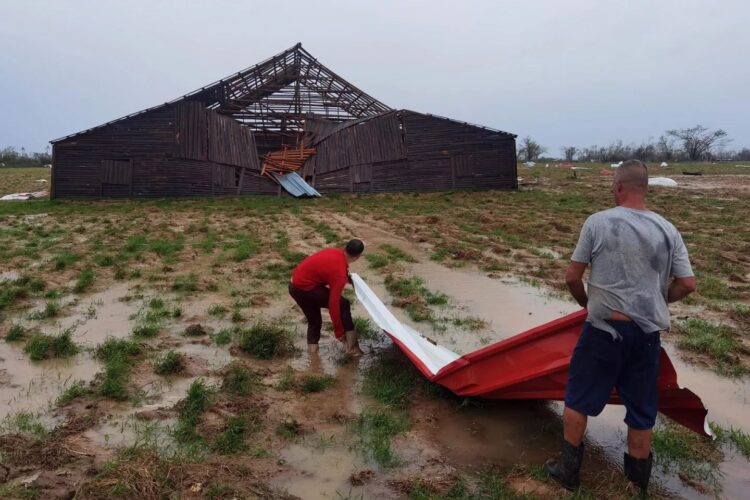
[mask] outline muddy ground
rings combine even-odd
[[[354,304],[366,356],[359,361],[346,358],[326,327],[319,358],[306,355],[304,319],[284,290],[290,269],[303,255],[357,236],[365,241],[368,256],[352,266],[403,322],[462,354],[577,309],[563,291],[562,274],[585,216],[609,205],[608,177],[599,166],[579,171],[539,167],[518,169],[524,184],[519,192],[461,192],[329,197],[304,201],[270,198],[77,202],[29,202],[0,206],[0,318],[0,340],[1,496],[11,498],[185,497],[190,498],[556,498],[567,495],[546,477],[539,465],[556,452],[560,429],[560,403],[461,400],[424,381],[397,349],[367,322],[365,310]],[[705,170],[706,176],[682,176],[679,166],[665,171],[685,188],[653,190],[651,203],[682,230],[699,277],[699,293],[673,309],[674,328],[664,343],[677,368],[679,382],[701,396],[723,438],[711,443],[662,420],[657,429],[655,496],[741,498],[748,485],[748,332],[750,295],[749,176],[740,168],[691,165],[691,171]],[[612,406],[591,423],[581,498],[627,498],[621,471],[624,431],[622,407]],[[97,348],[112,338],[136,343],[123,366]],[[244,341],[253,329],[274,340],[271,351],[248,352]],[[156,373],[170,350],[180,362],[175,374]],[[39,339],[58,338],[67,330],[73,349],[63,341],[39,349]],[[41,170],[23,173],[32,182],[44,175]]]

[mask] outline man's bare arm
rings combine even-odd
[[[566,283],[571,294],[581,307],[587,307],[587,296],[582,278],[588,264],[572,261],[571,262],[566,272]]]
[[[668,302],[671,303],[678,301],[686,297],[696,289],[696,277],[686,277],[684,278],[674,278],[670,284],[668,290]]]

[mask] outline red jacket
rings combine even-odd
[[[344,250],[337,248],[331,248],[322,250],[306,258],[293,270],[291,281],[293,286],[302,290],[308,291],[318,286],[328,286],[330,290],[328,307],[336,338],[342,338],[345,332],[341,317],[339,304],[343,289],[348,282],[348,262]]]

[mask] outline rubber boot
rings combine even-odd
[[[351,356],[358,357],[364,354],[359,347],[356,331],[345,331],[346,349],[346,353]]]
[[[576,447],[565,440],[562,441],[562,452],[560,458],[556,460],[549,460],[545,465],[545,470],[560,484],[568,490],[572,491],[579,487],[580,481],[579,474],[582,462],[584,446],[582,442],[580,446]]]
[[[638,459],[633,457],[627,453],[624,453],[624,473],[628,480],[640,489],[641,498],[647,498],[647,490],[652,469],[653,455],[651,452],[648,458],[644,459]]]

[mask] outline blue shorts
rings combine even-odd
[[[570,368],[565,400],[566,406],[588,416],[599,415],[610,398],[613,386],[626,408],[625,424],[640,431],[654,427],[658,405],[658,391],[657,382],[659,374],[660,338],[660,331],[645,333],[633,321],[608,321],[621,335],[623,339],[615,340],[610,333],[593,327],[589,322],[585,323],[571,360]]]

